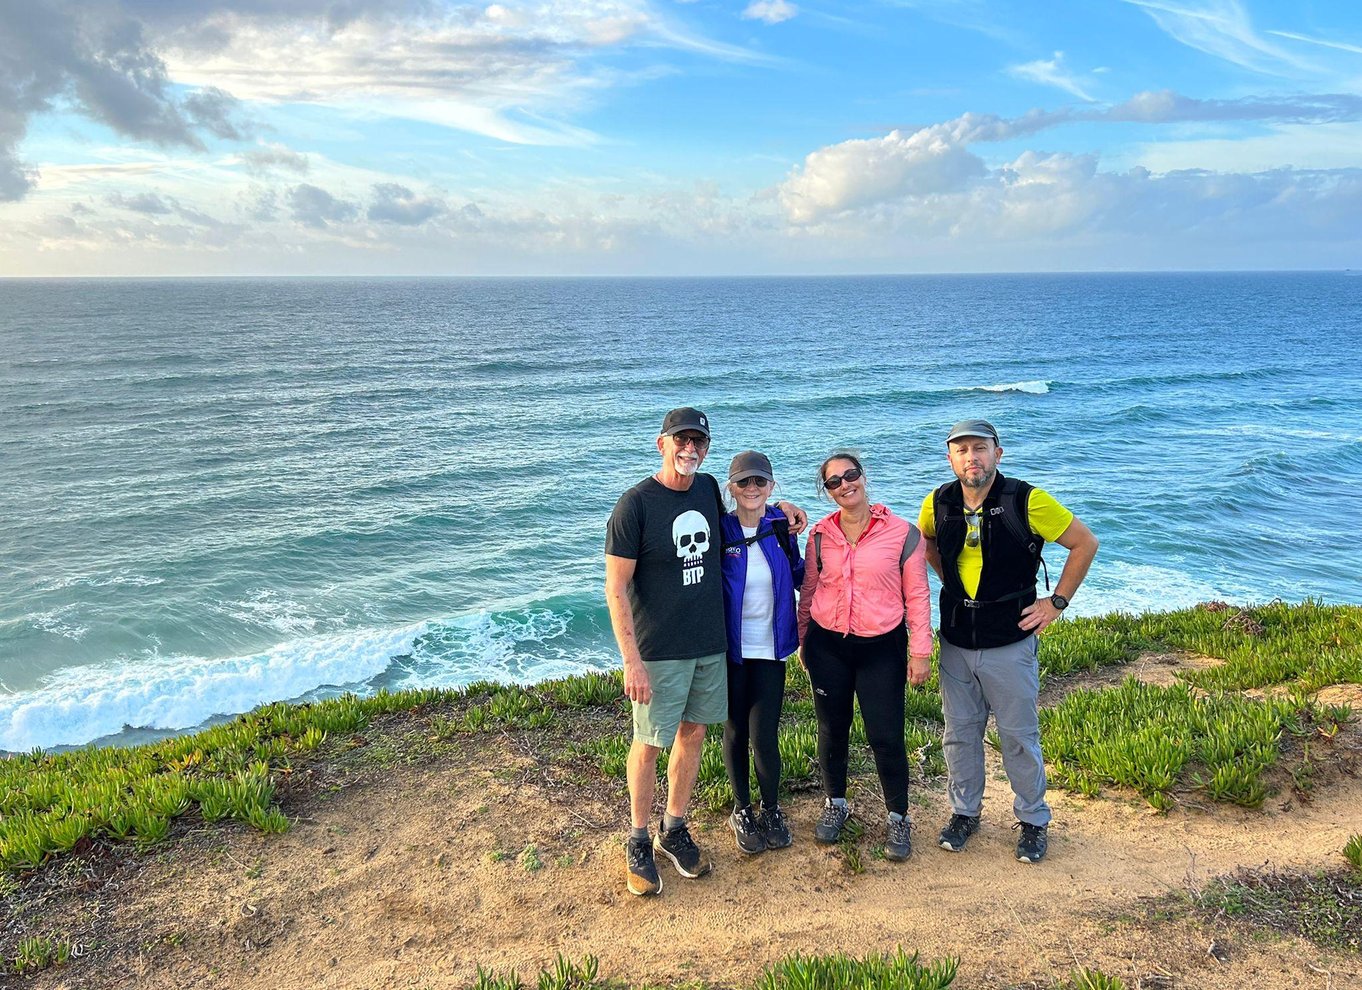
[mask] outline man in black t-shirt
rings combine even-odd
[[[633,704],[634,735],[627,766],[632,826],[626,846],[627,885],[632,894],[659,894],[662,886],[653,854],[655,849],[669,858],[683,877],[694,878],[706,874],[713,865],[691,838],[684,818],[697,777],[706,726],[727,719],[726,647],[720,555],[722,500],[717,480],[697,472],[710,447],[709,419],[696,408],[681,407],[666,414],[657,443],[662,468],[623,494],[611,514],[606,537],[606,598],[624,669],[624,689]],[[656,763],[661,750],[670,747],[666,812],[654,842],[649,842],[648,820],[656,790]],[[780,505],[795,522],[791,532],[800,532],[805,521],[796,506]]]

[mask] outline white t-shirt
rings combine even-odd
[[[754,542],[747,547],[747,568],[742,610],[741,657],[757,659],[776,659],[773,622],[774,616],[773,578],[769,564],[760,546]],[[750,538],[758,532],[757,527],[744,527],[742,529],[745,538]]]

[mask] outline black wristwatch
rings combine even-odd
[[[1050,600],[1051,604],[1056,610],[1061,611],[1068,607],[1070,603],[1068,598],[1056,593],[1051,595]]]

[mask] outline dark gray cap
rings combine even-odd
[[[700,432],[706,437],[710,436],[707,416],[699,410],[691,407],[679,407],[668,412],[664,418],[660,435],[669,436],[684,430],[694,430]]]
[[[997,431],[991,423],[982,419],[968,419],[956,423],[946,439],[947,443],[965,437],[978,437],[992,439],[996,444],[1000,442]]]
[[[772,466],[768,458],[762,453],[752,450],[748,450],[740,453],[734,457],[730,464],[728,478],[729,482],[735,482],[751,477],[760,477],[774,482]]]

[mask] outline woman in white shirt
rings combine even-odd
[[[729,465],[728,490],[736,508],[722,517],[723,552],[722,557],[728,649],[729,718],[724,727],[723,756],[734,795],[734,810],[729,819],[740,851],[751,854],[792,844],[788,823],[778,802],[781,768],[777,730],[783,704],[787,658],[799,648],[794,592],[804,578],[804,564],[782,511],[766,504],[775,484],[770,460],[758,451],[743,451]],[[755,767],[761,798],[761,812],[754,811],[750,791],[749,750]]]

